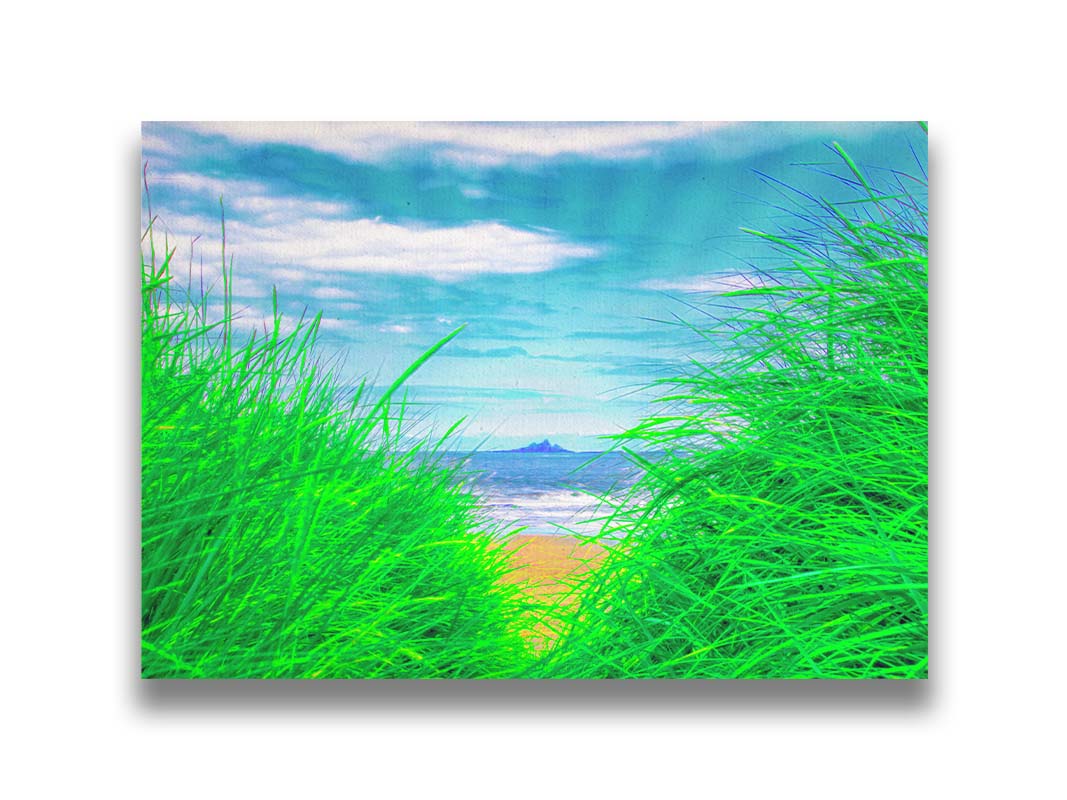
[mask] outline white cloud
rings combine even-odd
[[[659,279],[646,280],[640,284],[638,288],[664,291],[699,292],[728,292],[765,287],[769,285],[763,277],[757,274],[735,273],[725,274],[707,275],[663,280]]]
[[[345,204],[322,201],[312,201],[295,198],[286,198],[252,194],[243,195],[230,191],[229,196],[235,198],[226,202],[230,208],[256,216],[257,221],[270,223],[290,219],[311,217],[330,217],[342,215],[349,209]]]
[[[299,282],[307,279],[307,273],[303,270],[291,268],[277,268],[266,271],[271,279],[280,282]]]
[[[380,273],[429,277],[441,281],[454,281],[484,274],[527,274],[553,270],[571,259],[596,258],[604,248],[565,241],[555,232],[516,229],[492,221],[445,228],[398,224],[369,219],[349,220],[310,217],[272,224],[266,221],[228,220],[226,227],[226,251],[245,265],[257,265],[277,280],[297,280],[308,277],[301,269],[325,272]],[[165,230],[170,236],[170,244],[179,246],[178,264],[187,258],[188,242],[200,235],[196,248],[210,264],[221,263],[221,245],[218,220],[185,215],[160,215],[158,234]]]
[[[345,122],[322,123],[205,122],[186,125],[203,134],[221,134],[238,142],[284,142],[335,154],[355,161],[378,161],[405,151],[434,148],[436,157],[477,166],[492,166],[516,160],[548,159],[564,155],[576,155],[597,158],[637,158],[649,155],[657,145],[701,136],[728,123],[679,123],[657,122],[613,123],[455,123],[429,122],[399,123]]]
[[[174,143],[165,137],[154,134],[143,134],[141,141],[143,154],[161,154],[172,155],[177,154],[178,150]]]
[[[379,327],[378,332],[404,334],[410,333],[414,330],[411,326],[402,324],[389,324]]]
[[[334,318],[323,316],[320,320],[319,324],[321,330],[346,330],[358,327],[358,324],[354,320]]]
[[[310,291],[310,295],[317,299],[336,300],[355,299],[358,295],[352,291],[332,286],[315,287]]]
[[[242,179],[220,178],[197,173],[153,171],[150,166],[148,174],[149,189],[157,185],[169,185],[194,194],[207,194],[216,199],[220,194],[225,197],[247,195],[263,195],[267,190],[266,186],[259,182]]]
[[[269,297],[271,293],[270,289],[258,281],[251,279],[244,275],[235,271],[233,278],[233,293],[236,297],[249,298],[258,298]]]
[[[254,218],[257,223],[271,225],[313,217],[327,218],[340,216],[351,212],[351,207],[344,203],[289,197],[271,196],[268,187],[259,181],[235,178],[226,178],[196,173],[183,172],[155,171],[149,169],[148,182],[150,192],[159,187],[176,189],[185,194],[209,199],[216,203],[221,195],[227,210],[246,218]]]

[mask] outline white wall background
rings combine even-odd
[[[0,263],[4,491],[0,684],[5,735],[3,783],[14,797],[438,797],[856,797],[1049,796],[1063,781],[1053,740],[1062,727],[1063,422],[1063,155],[1060,30],[1043,4],[1022,0],[1008,7],[966,6],[966,19],[923,2],[683,4],[473,3],[383,4],[148,3],[17,5],[5,12],[3,39],[2,259]],[[139,686],[137,674],[138,413],[136,248],[140,119],[903,119],[929,117],[933,231],[932,678],[926,686],[776,685],[307,685]]]

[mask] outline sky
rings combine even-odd
[[[760,284],[780,257],[742,228],[776,232],[791,224],[790,212],[805,194],[831,200],[855,196],[838,178],[842,162],[828,146],[836,141],[873,176],[894,169],[915,174],[926,159],[925,136],[916,123],[178,123],[146,122],[141,131],[149,194],[141,199],[144,226],[150,200],[155,232],[175,248],[176,274],[212,289],[208,306],[220,314],[221,213],[224,208],[227,259],[232,258],[237,326],[248,333],[270,319],[273,287],[286,324],[322,312],[320,348],[339,359],[342,381],[353,387],[365,378],[385,387],[433,344],[460,327],[464,329],[415,373],[405,385],[415,432],[446,429],[462,418],[455,446],[504,450],[547,438],[571,450],[605,450],[604,438],[637,424],[658,392],[649,384],[684,367],[691,354],[713,360],[706,343],[677,323],[700,314],[714,293]]]

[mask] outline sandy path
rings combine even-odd
[[[598,545],[584,544],[569,536],[523,534],[513,537],[504,546],[510,552],[513,569],[505,579],[510,583],[522,586],[528,600],[527,618],[529,627],[523,634],[535,649],[543,649],[558,637],[561,620],[546,612],[553,602],[560,602],[567,607],[574,607],[578,601],[578,596],[569,593],[568,578],[573,579],[597,567],[604,555],[604,549]]]

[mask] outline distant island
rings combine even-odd
[[[558,445],[550,443],[548,438],[539,443],[532,443],[526,446],[517,449],[498,451],[496,452],[513,453],[570,453],[575,452],[563,448]]]

